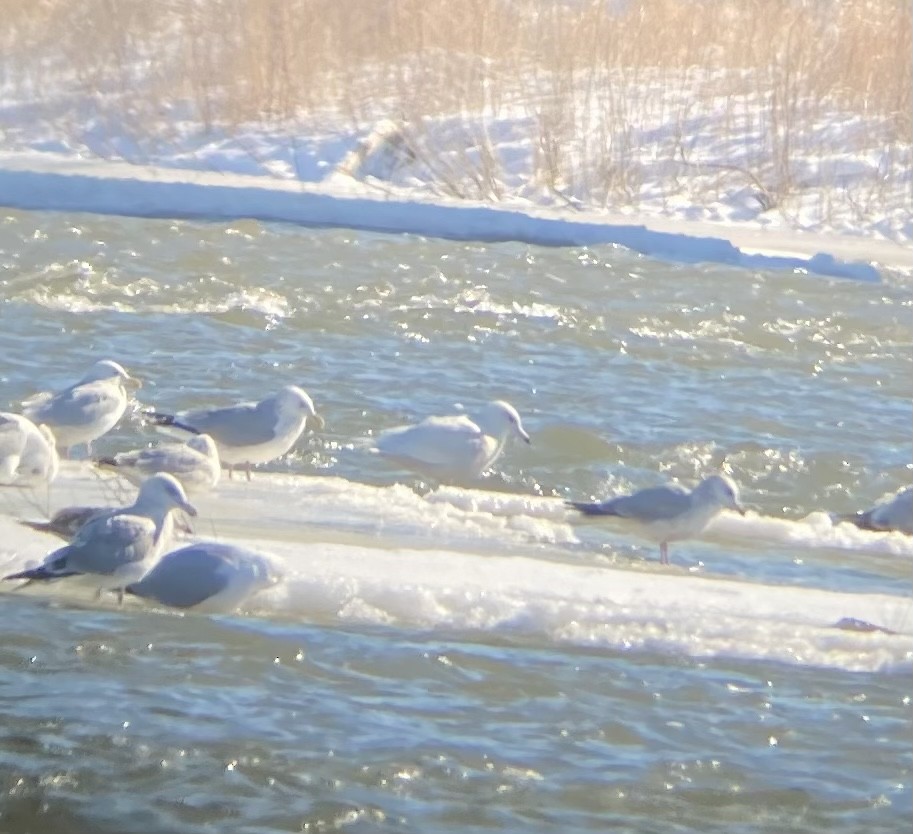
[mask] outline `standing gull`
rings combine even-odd
[[[290,450],[304,430],[308,419],[312,419],[319,428],[324,422],[317,414],[313,402],[307,393],[297,386],[287,385],[275,394],[258,402],[247,402],[225,407],[186,410],[173,415],[151,412],[146,415],[156,425],[195,434],[208,433],[216,443],[221,461],[228,466],[230,478],[233,466],[244,464],[249,481],[251,466],[268,462],[281,456]]]
[[[738,488],[732,480],[722,475],[713,475],[700,482],[693,490],[689,491],[677,485],[670,485],[648,488],[632,494],[594,503],[580,502],[566,502],[572,507],[589,516],[612,516],[631,521],[643,537],[659,543],[661,564],[669,564],[668,542],[692,538],[699,535],[722,510],[729,509],[744,515],[745,511],[739,501]]]
[[[47,581],[79,576],[90,579],[99,596],[104,589],[118,589],[121,601],[126,586],[141,579],[154,564],[170,536],[172,528],[171,512],[177,508],[196,516],[196,510],[189,502],[180,483],[171,475],[160,473],[142,483],[134,505],[94,517],[81,527],[71,543],[50,553],[40,566],[5,576],[5,580],[24,579],[32,581]]]
[[[462,415],[429,417],[414,425],[397,427],[381,432],[375,441],[374,449],[390,462],[442,482],[463,482],[476,479],[484,473],[500,455],[509,436],[516,435],[530,444],[530,437],[523,427],[520,416],[514,407],[503,401],[494,401],[487,404],[475,416]]]
[[[166,472],[175,476],[189,494],[195,494],[213,489],[220,479],[221,469],[218,450],[212,438],[207,433],[191,436],[185,443],[169,443],[154,447],[119,453],[111,457],[100,458],[95,462],[99,467],[116,473],[137,485],[150,476],[159,472]]]
[[[235,610],[252,595],[281,581],[281,574],[274,563],[266,557],[241,547],[215,542],[197,542],[167,554],[138,582],[127,587],[127,593],[171,607],[211,612],[229,612]]]
[[[112,360],[101,360],[93,365],[82,379],[73,385],[60,391],[40,393],[23,402],[23,413],[36,423],[46,424],[54,434],[58,446],[68,452],[72,446],[85,443],[90,450],[92,441],[100,437],[112,429],[120,419],[126,408],[128,400],[125,383],[139,384],[122,366]]]

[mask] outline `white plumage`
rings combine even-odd
[[[379,434],[374,443],[374,449],[390,462],[433,479],[444,482],[466,482],[480,477],[500,455],[509,437],[514,434],[529,443],[531,439],[523,427],[520,416],[514,407],[503,401],[492,401],[473,416],[461,415],[429,417],[416,424],[389,429]]]

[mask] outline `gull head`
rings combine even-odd
[[[292,414],[304,413],[309,421],[313,421],[319,429],[324,427],[324,420],[317,413],[311,397],[300,387],[293,385],[288,385],[281,389],[277,397],[280,409],[284,412]]]
[[[726,475],[713,475],[703,480],[694,490],[695,496],[705,503],[714,505],[724,509],[729,509],[745,516],[745,511],[740,502],[738,486]]]
[[[113,360],[105,359],[97,362],[91,367],[80,381],[82,383],[86,383],[105,380],[119,380],[123,383],[130,383],[137,387],[141,386],[140,381],[135,378],[130,376],[123,366]]]
[[[505,438],[510,434],[515,434],[521,438],[527,443],[531,443],[529,434],[524,430],[520,416],[516,409],[507,402],[499,400],[488,403],[474,418],[477,425],[487,435],[498,438]]]
[[[159,508],[167,510],[174,509],[180,509],[192,516],[197,516],[197,510],[189,501],[182,485],[175,477],[167,473],[158,473],[143,481],[140,487],[136,503],[146,506]]]
[[[211,459],[219,460],[218,450],[215,442],[210,435],[204,433],[202,434],[194,435],[187,440],[185,445]]]

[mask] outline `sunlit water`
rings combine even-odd
[[[907,828],[911,802],[912,539],[834,524],[828,513],[850,513],[911,481],[911,286],[897,275],[875,285],[789,274],[665,264],[614,249],[582,250],[467,244],[244,223],[231,225],[13,213],[0,222],[0,407],[12,408],[30,392],[69,383],[98,357],[116,358],[144,381],[135,410],[94,451],[108,453],[153,441],[141,412],[262,397],[291,382],[307,389],[327,422],[285,459],[200,499],[199,536],[240,542],[277,557],[286,579],[230,616],[179,615],[67,591],[4,593],[0,667],[0,828],[3,832],[348,831],[460,832],[490,830],[895,832]],[[491,475],[473,489],[418,483],[368,452],[371,434],[389,426],[505,398],[519,409],[534,443],[509,447]],[[721,517],[701,540],[672,544],[672,567],[660,568],[655,547],[610,522],[580,524],[562,499],[609,495],[675,478],[689,485],[724,464],[741,486],[748,517]],[[56,542],[15,523],[46,510],[44,495],[0,494],[0,568],[41,558]],[[129,498],[130,489],[71,461],[51,492],[51,505]],[[879,627],[873,631],[837,627],[849,618]]]

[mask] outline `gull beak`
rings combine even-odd
[[[529,434],[525,430],[518,426],[517,431],[520,436],[527,445],[531,444],[531,439]]]
[[[745,516],[746,514],[746,509],[741,505],[736,503],[735,508],[735,509],[741,516]]]
[[[198,513],[197,509],[191,504],[188,502],[186,502],[181,505],[181,509],[189,515],[193,517],[197,517]]]
[[[142,387],[142,381],[132,376],[127,376],[124,380],[125,387],[134,389],[138,389]]]
[[[316,428],[316,430],[322,430],[325,426],[325,419],[316,413],[308,416],[307,421],[309,423],[313,423],[313,428]]]

